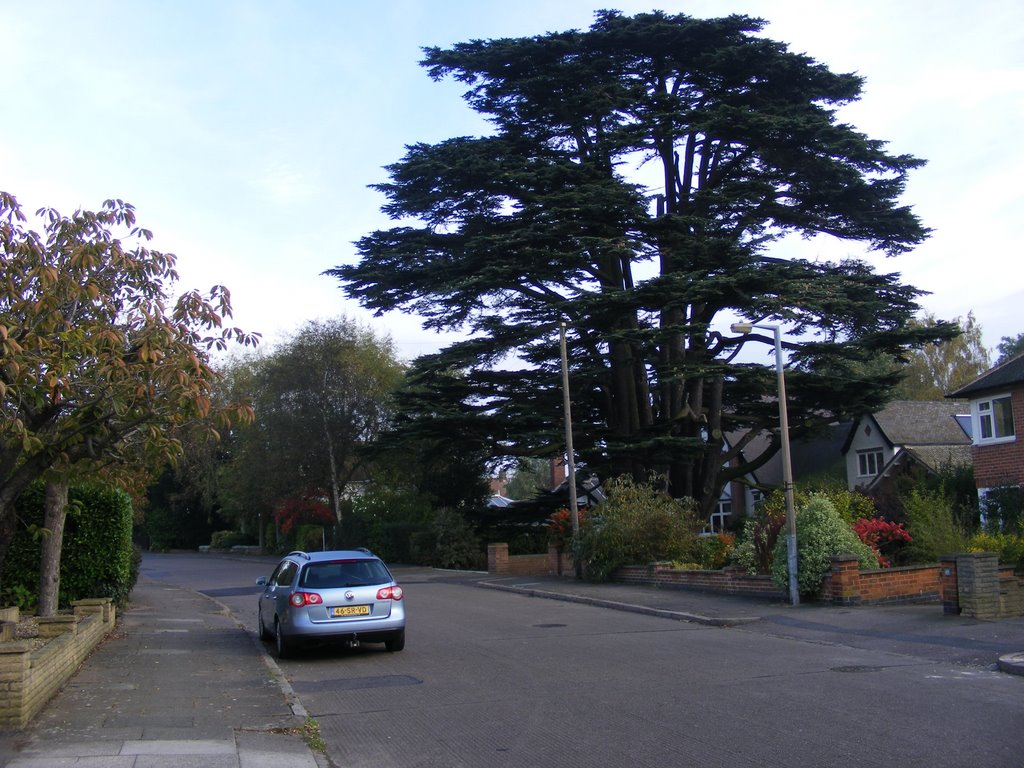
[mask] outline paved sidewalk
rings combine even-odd
[[[306,715],[277,668],[249,634],[214,600],[189,590],[162,584],[141,577],[115,630],[24,731],[0,733],[0,764],[12,768],[191,768],[315,768],[329,765],[324,756],[312,751],[297,732]]]
[[[794,607],[784,601],[717,594],[677,588],[619,584],[597,584],[557,577],[483,577],[478,581],[480,587],[510,591],[533,597],[578,602],[661,617],[809,641],[874,649],[1024,675],[1024,618],[987,621],[944,615],[940,605],[839,606],[808,602]]]

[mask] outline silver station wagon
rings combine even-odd
[[[403,591],[383,562],[368,550],[358,549],[308,553],[299,551],[291,552],[280,561],[271,576],[258,578],[257,585],[265,588],[259,599],[258,624],[261,639],[274,641],[278,658],[286,658],[303,645],[329,641],[355,646],[363,642],[383,642],[389,652],[403,651],[405,643],[405,616]]]

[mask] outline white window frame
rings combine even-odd
[[[881,472],[884,466],[885,462],[884,450],[880,447],[857,451],[857,466],[859,478],[873,478],[878,476]]]
[[[711,513],[708,524],[703,531],[704,534],[717,534],[725,532],[727,523],[732,514],[732,503],[731,499],[727,498],[718,500],[715,512]]]
[[[984,399],[980,399],[972,402],[972,412],[975,443],[979,445],[988,445],[1012,442],[1016,440],[1016,425],[1013,419],[1012,398],[1010,393],[999,393]],[[999,424],[995,418],[996,403],[1005,400],[1009,410],[1010,430],[1008,434],[997,435],[996,431]]]

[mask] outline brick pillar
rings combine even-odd
[[[492,575],[508,575],[510,568],[508,548],[507,543],[498,543],[494,544],[489,544],[487,552],[488,558],[488,573]]]
[[[575,564],[572,556],[565,551],[565,548],[551,544],[548,548],[548,576],[564,576],[568,577],[575,576]]]
[[[25,681],[30,673],[32,643],[24,641],[19,642],[10,642],[0,645],[0,728],[23,729],[30,719],[26,699]]]
[[[71,603],[75,615],[83,618],[88,615],[99,614],[103,623],[109,623],[114,620],[116,611],[112,598],[92,598],[77,600]]]
[[[831,602],[838,604],[851,605],[860,603],[859,574],[859,560],[857,556],[852,554],[836,554],[831,559],[831,577],[829,587]]]
[[[961,611],[959,601],[957,562],[957,554],[949,554],[941,557],[939,561],[940,569],[940,586],[942,607],[944,615],[959,615]]]
[[[548,574],[551,576],[562,576],[562,552],[561,547],[553,544],[549,544],[548,549]]]
[[[957,555],[957,575],[959,598],[962,615],[980,619],[994,619],[998,617],[1000,602],[999,585],[998,554],[990,552],[981,552]]]

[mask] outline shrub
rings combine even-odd
[[[986,522],[985,528],[992,532],[1005,532],[1019,535],[1024,534],[1024,487],[1015,485],[1001,485],[988,490],[981,504],[981,508]]]
[[[939,493],[913,490],[903,501],[909,532],[913,539],[903,550],[901,558],[907,563],[920,564],[936,562],[943,555],[964,551],[967,546],[967,536],[955,520],[951,501]]]
[[[548,536],[548,543],[555,546],[563,547],[571,543],[573,532],[571,514],[568,509],[564,508],[552,514],[548,520],[546,528]],[[577,521],[579,526],[583,526],[587,511],[585,508],[577,511]]]
[[[785,510],[776,506],[759,507],[755,516],[744,521],[743,529],[732,553],[732,562],[753,575],[770,573],[773,553],[780,534],[785,525]]]
[[[673,499],[667,493],[654,489],[655,478],[648,484],[638,483],[627,477],[621,477],[604,483],[608,499],[591,512],[574,543],[574,556],[581,565],[586,578],[597,581],[607,580],[616,569],[626,564],[639,564],[662,560],[691,561],[695,541],[702,524],[695,501]]]
[[[720,533],[711,535],[699,536],[696,540],[693,547],[694,559],[701,570],[718,570],[724,567],[730,560],[736,541],[736,537],[728,533]]]
[[[250,535],[237,531],[226,530],[214,532],[211,536],[210,547],[214,549],[230,549],[234,546],[241,545],[248,545],[256,543]]]
[[[126,602],[137,575],[136,553],[132,540],[133,512],[129,496],[122,489],[101,485],[82,485],[69,487],[68,510],[61,555],[58,606],[65,607],[75,600],[98,597],[112,597],[120,606]],[[38,588],[40,553],[39,539],[43,519],[44,483],[35,483],[17,501],[17,516],[23,523],[12,540],[0,580],[7,600],[13,597],[23,604],[34,604]]]
[[[811,496],[805,505],[797,509],[796,521],[797,545],[797,579],[800,595],[813,596],[819,591],[822,580],[831,568],[831,556],[847,552],[857,556],[862,569],[877,567],[877,558],[870,548],[859,539],[829,499],[823,496]],[[788,590],[787,540],[785,536],[780,536],[775,547],[771,572],[773,582],[781,589]]]
[[[856,521],[852,527],[855,534],[875,552],[880,567],[887,568],[892,566],[892,557],[898,549],[910,542],[912,538],[902,523],[896,523],[879,518],[861,518]]]
[[[372,484],[368,490],[353,501],[353,508],[345,527],[346,541],[352,546],[366,546],[387,562],[426,562],[423,558],[429,558],[429,554],[423,554],[421,549],[432,551],[434,542],[426,542],[431,521],[431,509],[429,501],[424,495],[400,488],[396,489],[382,484]],[[418,542],[414,547],[414,538]]]
[[[454,510],[443,508],[438,510],[433,521],[428,530],[414,535],[411,549],[417,562],[439,568],[468,569],[480,569],[487,559],[479,540],[472,527],[460,513]]]
[[[794,490],[794,507],[799,509],[807,505],[812,497],[824,497],[829,501],[840,516],[848,525],[852,525],[857,519],[874,517],[877,513],[874,499],[857,491],[850,491],[846,487],[829,484],[810,488],[798,489]],[[785,496],[781,490],[775,490],[757,504],[757,515],[785,521]]]
[[[1012,565],[1019,569],[1024,569],[1024,537],[1010,534],[995,532],[981,532],[971,537],[967,546],[967,552],[998,552],[1000,564]]]
[[[329,547],[328,534],[324,525],[308,523],[300,523],[295,530],[295,547],[300,550],[308,552],[313,552],[325,550]]]

